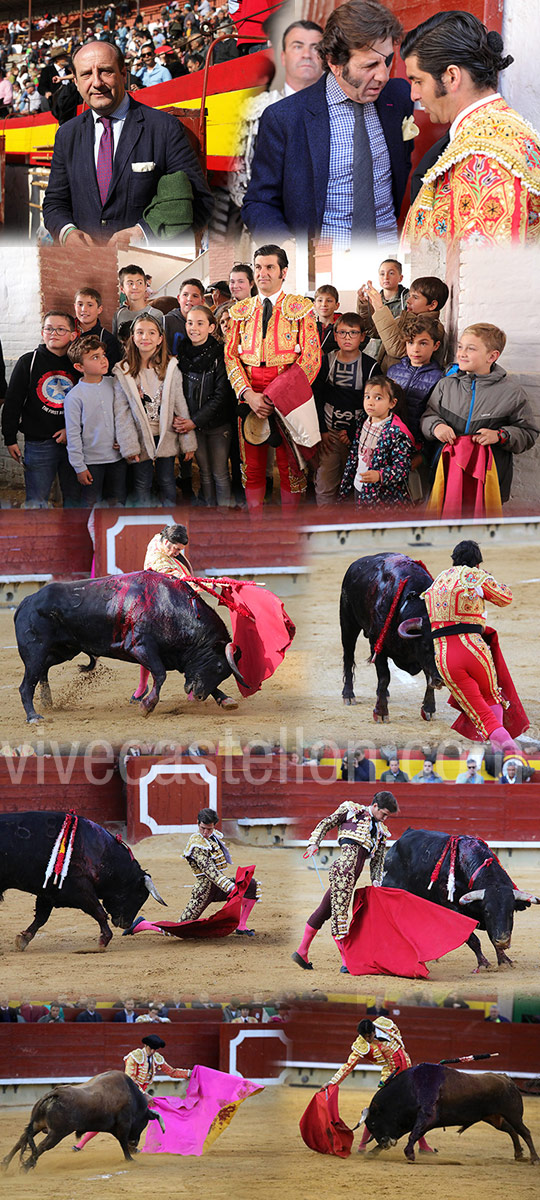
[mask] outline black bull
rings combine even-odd
[[[458,1125],[460,1134],[478,1121],[484,1121],[497,1129],[508,1133],[513,1143],[515,1160],[523,1160],[524,1156],[519,1137],[523,1138],[529,1150],[532,1164],[539,1162],[530,1132],[523,1122],[523,1104],[521,1095],[515,1083],[506,1076],[487,1072],[480,1075],[465,1073],[446,1066],[429,1063],[423,1063],[405,1070],[391,1080],[375,1094],[369,1106],[365,1121],[367,1128],[382,1149],[387,1149],[406,1133],[410,1134],[404,1153],[409,1162],[414,1162],[414,1144],[431,1129]]]
[[[475,837],[464,835],[457,839],[454,868],[455,876],[455,890],[453,899],[448,898],[448,882],[451,857],[450,837],[443,833],[421,830],[407,829],[388,852],[385,861],[384,886],[404,889],[424,899],[466,914],[478,922],[479,928],[486,931],[496,951],[498,964],[512,964],[505,951],[510,945],[515,911],[521,911],[538,902],[534,895],[516,888],[509,876],[484,841]],[[482,953],[479,938],[473,932],[467,942],[477,957],[478,969],[490,966]],[[446,848],[437,879],[430,888],[430,879]]]
[[[388,700],[390,679],[389,658],[400,669],[411,675],[425,673],[426,689],[421,708],[422,717],[429,721],[435,711],[434,690],[443,686],[435,664],[429,621],[425,604],[420,597],[433,581],[428,571],[420,564],[403,554],[383,553],[359,558],[348,568],[342,583],[340,603],[340,621],[343,652],[343,698],[345,705],[356,702],[353,687],[356,642],[361,632],[369,640],[372,658],[380,638],[382,642],[376,653],[377,697],[373,713],[374,721],[389,721]],[[398,595],[397,603],[392,614],[392,604]]]
[[[215,693],[220,683],[232,673],[240,683],[244,682],[236,664],[229,632],[218,614],[183,582],[152,570],[79,582],[52,583],[22,601],[15,614],[15,627],[19,652],[25,666],[24,678],[19,690],[29,723],[42,719],[33,706],[35,687],[40,682],[43,704],[51,706],[48,672],[52,666],[71,660],[81,653],[89,654],[91,670],[98,658],[103,656],[139,664],[149,670],[153,678],[153,689],[141,702],[142,711],[149,714],[155,707],[168,671],[176,670],[185,674],[185,691],[202,700]]]
[[[99,944],[104,947],[111,941],[112,933],[107,921],[108,913],[115,927],[128,928],[150,894],[164,905],[149,874],[142,869],[127,847],[102,827],[84,818],[79,817],[69,869],[61,888],[50,880],[43,886],[49,861],[66,815],[61,812],[21,812],[0,814],[0,899],[6,890],[12,888],[36,895],[35,917],[31,925],[16,937],[17,948],[23,950],[48,919],[53,908],[75,908],[86,913],[98,922],[101,933]]]
[[[164,1129],[161,1116],[150,1108],[148,1100],[131,1078],[119,1071],[109,1071],[91,1078],[87,1083],[75,1085],[57,1085],[34,1105],[29,1122],[19,1140],[2,1162],[5,1170],[18,1151],[21,1164],[25,1170],[35,1167],[39,1156],[54,1147],[69,1134],[76,1133],[77,1138],[90,1131],[111,1133],[120,1143],[126,1160],[132,1160],[130,1149],[136,1149],[140,1137],[150,1119],[156,1119]],[[46,1133],[38,1146],[34,1139],[36,1133]],[[24,1158],[25,1151],[29,1151],[28,1157]]]

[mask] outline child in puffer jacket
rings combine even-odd
[[[206,505],[231,506],[232,500],[228,461],[232,432],[232,424],[236,403],[225,369],[223,346],[215,339],[216,322],[213,311],[204,305],[195,305],[189,312],[186,319],[186,338],[180,343],[177,357],[190,416],[189,420],[176,418],[173,427],[180,433],[196,430],[197,442],[196,460],[200,471],[202,497]]]

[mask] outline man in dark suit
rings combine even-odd
[[[142,218],[143,211],[154,198],[160,177],[182,171],[188,176],[193,190],[193,226],[200,229],[207,224],[213,205],[212,197],[180,121],[175,117],[138,103],[125,92],[126,70],[123,57],[117,46],[102,41],[92,41],[81,46],[73,55],[77,85],[88,110],[57,130],[49,181],[43,204],[44,221],[48,232],[65,244],[92,244],[93,240],[105,238],[112,245],[123,247],[149,233],[149,227]]]
[[[335,9],[328,19],[320,47],[328,70],[317,83],[269,107],[261,118],[250,183],[242,210],[243,218],[252,235],[282,238],[301,232],[346,246],[355,237],[376,235],[382,242],[397,239],[397,221],[410,169],[412,104],[409,85],[402,79],[389,79],[395,47],[403,31],[398,19],[377,0],[351,0]]]
[[[79,1023],[101,1023],[102,1019],[101,1015],[96,1008],[96,999],[88,999],[86,1009],[78,1014],[75,1019]]]

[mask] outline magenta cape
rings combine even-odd
[[[151,1097],[151,1108],[161,1114],[166,1127],[163,1135],[157,1120],[148,1123],[143,1153],[162,1153],[201,1156],[229,1124],[241,1103],[249,1096],[263,1090],[261,1086],[245,1079],[202,1066],[196,1064],[189,1081],[185,1097],[172,1096],[159,1098]]]
[[[315,1094],[306,1109],[299,1123],[303,1141],[309,1148],[318,1152],[345,1158],[349,1156],[354,1138],[353,1132],[340,1118],[338,1109],[339,1087],[336,1083]]]
[[[213,938],[224,937],[232,933],[237,927],[240,919],[241,909],[244,894],[252,878],[255,867],[251,866],[236,869],[236,885],[221,908],[209,917],[177,923],[169,922],[154,922],[162,931],[181,938]]]
[[[380,887],[364,887],[356,891],[353,904],[353,914],[348,935],[337,943],[344,962],[351,975],[385,974],[413,978],[426,978],[430,975],[425,961],[438,958],[462,945],[476,928],[477,923],[469,918],[400,889]]]
[[[250,696],[260,690],[263,681],[271,676],[281,662],[295,635],[295,627],[277,596],[256,584],[245,582],[240,583],[228,582],[222,584],[222,595],[237,603],[230,610],[234,646],[242,650],[238,666],[247,686],[242,686],[237,680],[237,686],[243,696]]]
[[[503,655],[496,630],[487,626],[481,634],[491,652],[499,686],[503,699],[508,703],[508,707],[503,710],[503,725],[513,739],[528,729],[530,723],[518,695],[509,670]],[[452,726],[460,735],[475,742],[478,737],[478,732],[467,714],[462,712]],[[447,703],[453,707],[459,709],[458,701],[451,695]]]

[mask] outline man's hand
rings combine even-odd
[[[173,420],[173,429],[181,434],[184,434],[196,428],[195,423],[190,418],[183,418],[176,416]]]
[[[137,455],[126,456],[126,461],[129,462],[137,463],[140,461],[140,457],[137,453]]]
[[[315,844],[313,844],[308,846],[303,856],[306,859],[312,857],[318,853],[319,847]]]
[[[444,423],[440,423],[434,427],[433,434],[436,439],[443,443],[448,443],[452,445],[456,442],[457,436],[454,430],[448,425]]]
[[[70,244],[72,246],[80,245],[91,246],[94,244],[93,240],[90,235],[78,229],[73,229],[68,232],[63,240],[64,245]]]
[[[497,443],[498,441],[498,431],[496,430],[485,428],[481,428],[472,437],[473,442],[485,446]]]
[[[248,387],[242,394],[241,400],[249,405],[252,410],[258,417],[263,418],[268,417],[272,412],[274,407],[264,394],[257,393]]]
[[[192,450],[184,453],[184,461],[187,462],[192,461],[195,455],[195,451]]]
[[[64,428],[53,434],[53,438],[58,445],[67,445],[67,433],[65,428]]]
[[[88,467],[83,472],[77,473],[77,478],[80,484],[86,486],[90,486],[93,482],[93,478]]]
[[[111,247],[123,250],[127,250],[132,242],[139,242],[144,241],[144,234],[140,225],[136,225],[116,232],[109,240],[107,244]]]
[[[348,447],[350,447],[351,443],[346,429],[342,429],[337,432],[337,440]]]
[[[7,448],[9,454],[15,462],[22,463],[22,454],[20,449],[17,443],[11,444],[13,445],[8,445]]]

